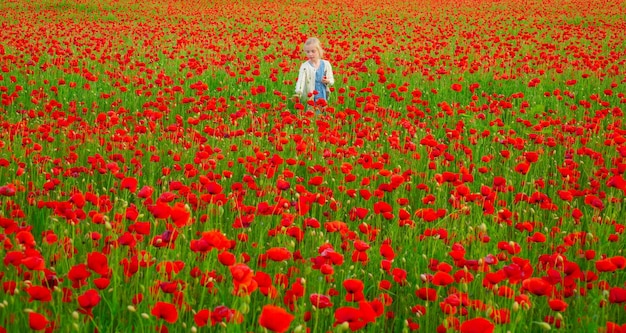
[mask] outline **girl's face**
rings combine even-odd
[[[306,55],[309,60],[319,60],[320,58],[320,56],[319,51],[317,47],[313,45],[305,45],[304,47],[304,51]]]

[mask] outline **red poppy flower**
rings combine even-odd
[[[211,312],[207,309],[203,309],[199,311],[194,315],[194,321],[198,327],[202,327],[206,326],[209,322],[211,316]]]
[[[574,197],[571,191],[562,190],[558,190],[557,193],[559,195],[560,199],[566,201],[571,202],[574,198]]]
[[[616,269],[622,269],[626,268],[626,257],[622,256],[614,256],[608,259],[618,268]]]
[[[152,307],[151,314],[156,317],[170,323],[175,323],[178,318],[178,312],[174,304],[159,301]]]
[[[493,323],[486,319],[481,317],[468,320],[464,322],[460,325],[460,333],[490,333],[494,331],[495,327]]]
[[[88,315],[92,316],[92,308],[96,306],[100,301],[100,296],[96,290],[90,289],[81,295],[77,297],[78,302],[82,312]]]
[[[270,331],[279,333],[286,332],[289,328],[295,316],[291,314],[284,309],[283,308],[271,305],[265,305],[262,310],[259,319],[259,325]]]
[[[567,309],[568,304],[562,300],[558,299],[551,299],[553,300],[549,300],[548,303],[549,307],[554,311],[559,312],[565,311],[566,307]]]
[[[358,302],[365,299],[365,297],[363,292],[364,286],[363,282],[359,280],[355,279],[347,279],[349,280],[344,280],[343,285],[347,292],[345,296],[346,301],[351,302]]]
[[[528,172],[530,168],[530,164],[526,162],[522,162],[518,164],[517,164],[514,171],[522,175],[526,175]]]
[[[311,294],[309,298],[309,300],[313,306],[314,306],[319,309],[321,309],[334,306],[333,305],[331,301],[329,296],[321,294]]]
[[[215,307],[211,313],[211,321],[213,325],[220,322],[235,323],[242,323],[244,319],[242,314],[236,310],[227,307],[222,305]]]
[[[30,312],[29,315],[29,326],[31,329],[36,331],[43,330],[48,326],[48,322],[47,318],[43,315],[35,312]]]
[[[552,292],[552,285],[545,280],[541,278],[529,278],[522,281],[523,289],[528,291],[533,294],[539,296],[550,295]]]
[[[324,180],[322,176],[313,176],[308,182],[309,185],[318,186],[322,184],[323,180]]]
[[[269,259],[273,261],[278,261],[276,262],[282,261],[289,260],[292,256],[290,251],[285,248],[281,247],[275,247],[267,250],[266,253]]]
[[[278,179],[280,180],[277,180],[277,187],[280,191],[284,191],[290,188],[290,184],[289,182],[282,179]]]
[[[510,310],[508,309],[502,308],[504,309],[493,309],[489,316],[496,324],[506,324],[510,323]]]
[[[52,294],[49,288],[48,288],[41,286],[32,286],[26,289],[26,290],[30,297],[29,302],[35,301],[48,302],[52,300]]]
[[[146,185],[141,188],[137,194],[137,197],[144,199],[151,197],[154,191],[152,187]]]
[[[603,210],[604,208],[604,204],[602,200],[598,197],[594,195],[588,194],[590,195],[586,195],[584,199],[584,203],[594,208],[594,209]]]
[[[160,219],[165,219],[169,218],[171,212],[171,208],[168,204],[161,202],[160,202],[155,205],[151,206],[148,208],[149,210],[155,218]]]
[[[440,271],[436,272],[433,278],[432,283],[437,286],[446,286],[454,282],[454,278],[448,273],[446,272],[445,272]]]
[[[136,178],[126,178],[122,179],[120,186],[121,189],[128,189],[131,193],[135,193],[137,188],[138,182]]]
[[[437,299],[437,290],[430,288],[426,287],[422,287],[416,291],[416,296],[423,300],[430,301],[436,301]]]
[[[236,262],[236,256],[232,253],[228,251],[223,251],[218,254],[218,260],[222,265],[227,266],[231,266],[235,264]]]
[[[614,287],[609,290],[609,302],[612,303],[622,303],[626,302],[626,289],[618,287]]]
[[[3,289],[5,293],[12,295],[15,293],[17,286],[17,282],[15,281],[4,281],[2,285],[2,289]]]
[[[88,268],[98,274],[102,275],[106,275],[109,273],[110,269],[108,265],[108,260],[106,256],[100,252],[92,252],[87,255],[87,264]]]
[[[4,196],[11,197],[15,195],[16,193],[16,189],[15,185],[11,184],[7,184],[9,185],[0,186],[0,196]]]
[[[249,294],[256,290],[259,284],[253,279],[255,273],[245,264],[236,264],[229,267],[233,279],[234,289],[233,293],[238,294],[242,292]]]
[[[364,284],[361,280],[355,279],[348,279],[343,281],[343,285],[347,292],[350,293],[362,292],[364,288]]]
[[[406,283],[407,274],[406,270],[398,268],[394,268],[392,271],[393,278],[395,282],[401,285],[405,285]]]
[[[187,209],[183,203],[178,202],[171,208],[170,213],[170,217],[172,221],[176,226],[180,228],[183,227],[189,222],[191,214]]]
[[[606,333],[622,333],[626,332],[626,324],[620,325],[616,323],[610,321],[606,323],[605,332]]]
[[[542,243],[546,242],[546,237],[543,233],[539,232],[535,232],[532,236],[526,238],[529,243],[535,242],[533,243]]]
[[[110,280],[111,279],[102,277],[103,278],[97,278],[93,280],[94,284],[98,289],[102,290],[107,288],[110,284]]]
[[[351,330],[354,331],[358,330],[364,327],[368,322],[362,319],[361,313],[360,309],[351,307],[341,307],[336,309],[334,314],[335,320],[334,326],[340,325],[347,322]]]

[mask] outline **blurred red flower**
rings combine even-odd
[[[176,308],[173,304],[165,302],[159,301],[152,307],[151,314],[156,317],[170,323],[175,323],[178,318],[178,312]]]
[[[541,278],[533,278],[535,277],[523,280],[522,285],[524,290],[526,290],[535,295],[539,296],[550,295],[552,292],[553,288],[551,284],[545,280]]]
[[[36,331],[43,330],[47,327],[48,323],[48,322],[47,318],[43,315],[35,312],[30,312],[28,318],[29,322],[29,326],[31,329]]]
[[[460,329],[460,333],[490,333],[494,331],[495,325],[488,320],[484,318],[478,317],[479,318],[474,318],[466,321],[461,324]]]
[[[568,304],[562,300],[558,299],[551,299],[553,300],[549,300],[548,303],[549,307],[554,311],[559,312],[565,311],[566,307],[567,309]]]
[[[284,309],[283,308],[271,305],[265,305],[262,310],[259,319],[259,324],[266,329],[270,331],[279,333],[286,332],[289,328],[295,316],[291,314]]]

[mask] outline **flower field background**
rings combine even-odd
[[[346,331],[385,332],[527,332],[553,329],[568,332],[626,332],[626,260],[624,256],[626,137],[623,114],[626,103],[626,2],[620,1],[564,0],[437,1],[242,1],[119,1],[19,0],[0,3],[0,233],[1,248],[0,331],[119,332],[308,332]],[[337,78],[327,109],[321,114],[290,100],[303,56],[302,45],[308,36],[319,36]]]

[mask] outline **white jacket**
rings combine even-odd
[[[300,67],[300,68],[295,90],[296,94],[299,95],[301,100],[305,101],[312,98],[307,96],[315,90],[315,75],[316,69],[311,65],[309,61],[305,61]],[[324,62],[325,70],[324,76],[330,81],[326,86],[327,97],[330,93],[330,88],[334,83],[334,77],[331,64],[326,60],[320,60]]]

